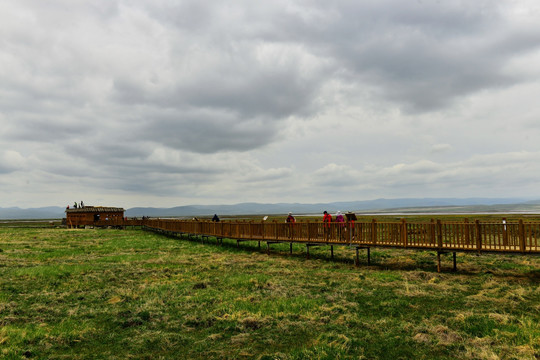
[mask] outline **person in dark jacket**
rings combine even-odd
[[[292,239],[294,235],[294,224],[296,221],[294,217],[290,211],[286,219],[286,223],[288,223],[288,237]]]

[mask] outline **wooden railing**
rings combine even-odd
[[[151,219],[147,220],[124,220],[124,226],[142,226],[167,232],[211,237],[274,242],[294,242],[312,244],[345,245],[364,247],[390,247],[416,249],[431,249],[439,251],[462,251],[540,254],[540,222],[479,222],[452,222],[448,221],[410,222],[403,220],[396,222],[379,221],[347,223],[297,222],[293,224],[280,222],[226,221],[219,222],[165,219]]]

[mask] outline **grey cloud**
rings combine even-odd
[[[142,104],[154,106],[181,109],[187,107],[198,107],[204,109],[220,109],[224,111],[237,113],[240,118],[267,116],[279,120],[293,114],[306,115],[310,113],[313,99],[323,82],[316,71],[306,76],[302,75],[303,65],[294,52],[287,54],[288,48],[278,48],[281,57],[287,58],[286,64],[261,64],[260,60],[255,58],[254,52],[257,43],[230,55],[225,48],[211,54],[217,58],[208,64],[212,68],[203,68],[173,71],[169,80],[173,84],[161,86],[148,79],[114,78],[113,97],[127,104]],[[184,52],[176,55],[185,58],[193,57],[196,62],[198,55]]]
[[[273,183],[277,181],[283,181],[287,182],[293,174],[293,170],[289,168],[281,168],[267,169],[253,168],[249,173],[245,174],[245,176],[242,180],[242,182],[247,183]]]
[[[21,154],[15,151],[11,150],[8,150],[0,152],[0,174],[8,174],[20,169],[23,168],[26,161]]]
[[[82,139],[93,130],[91,122],[77,121],[71,119],[67,119],[60,116],[54,118],[50,115],[43,114],[43,115],[36,114],[32,116],[27,116],[23,115],[15,117],[16,121],[7,126],[6,133],[12,140],[30,141],[47,142],[66,141],[70,139]]]
[[[446,1],[403,2],[387,0],[372,2],[283,1],[260,3],[245,0],[209,5],[199,1],[54,1],[9,0],[0,5],[0,30],[3,40],[0,52],[0,149],[14,151],[0,158],[0,172],[15,182],[24,177],[51,187],[72,183],[74,188],[89,188],[152,194],[203,195],[210,198],[218,188],[223,199],[258,200],[258,196],[294,198],[300,194],[309,198],[313,193],[344,197],[360,194],[375,196],[449,187],[486,191],[491,185],[498,190],[507,182],[536,184],[536,142],[523,143],[524,133],[533,140],[537,132],[534,94],[538,92],[538,52],[540,41],[537,14],[522,20],[510,1],[456,2]],[[475,157],[473,153],[510,152],[530,149],[530,154]],[[294,190],[283,189],[284,178],[295,184]],[[261,183],[268,190],[260,194]]]
[[[141,127],[137,136],[152,142],[165,144],[171,148],[200,153],[212,153],[220,151],[245,151],[263,146],[271,141],[278,132],[276,122],[269,118],[262,118],[244,119],[235,114],[223,112],[194,110],[195,111],[175,112],[168,114],[148,114],[150,120]]]
[[[504,16],[504,8],[497,9],[478,2],[465,3],[439,2],[433,4],[419,3],[399,3],[382,1],[371,4],[342,2],[330,7],[328,23],[316,21],[312,23],[294,22],[292,18],[285,24],[295,40],[303,42],[319,55],[334,59],[336,68],[343,68],[345,76],[342,80],[356,83],[372,89],[383,98],[395,102],[408,111],[421,112],[437,110],[448,106],[461,97],[484,89],[511,85],[527,80],[523,75],[507,73],[504,66],[521,54],[534,52],[540,48],[540,34],[512,25]]]
[[[145,8],[149,15],[156,19],[159,22],[165,23],[174,28],[179,28],[191,31],[195,33],[206,30],[208,26],[211,26],[215,17],[214,6],[210,7],[199,1],[191,1],[173,2],[161,1],[149,3],[143,1],[141,5]],[[219,6],[219,4],[214,5]]]
[[[430,153],[435,154],[440,153],[444,153],[452,150],[452,146],[448,144],[434,144],[431,148]]]
[[[303,80],[298,77],[297,71],[275,69],[270,71],[258,71],[251,76],[236,69],[237,73],[227,79],[217,79],[206,82],[204,87],[196,87],[184,90],[185,97],[189,103],[195,106],[226,109],[239,112],[243,116],[249,117],[254,116],[266,116],[280,119],[293,114],[305,114],[308,107],[313,98],[313,94],[317,88],[317,84],[308,80]]]

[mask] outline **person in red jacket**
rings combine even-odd
[[[286,220],[287,223],[293,223],[295,222],[295,218],[293,216],[291,212],[290,213],[289,211],[288,216]]]
[[[325,223],[325,227],[330,227],[330,223],[332,222],[332,216],[326,211],[324,211],[323,216],[323,222]]]
[[[324,211],[323,214],[324,232],[324,236],[327,241],[329,237],[332,219],[332,216],[326,211]]]

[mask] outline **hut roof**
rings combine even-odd
[[[109,212],[107,213],[114,212],[122,212],[126,211],[122,208],[113,207],[95,206],[85,206],[81,208],[74,208],[66,209],[66,213],[94,213]]]

